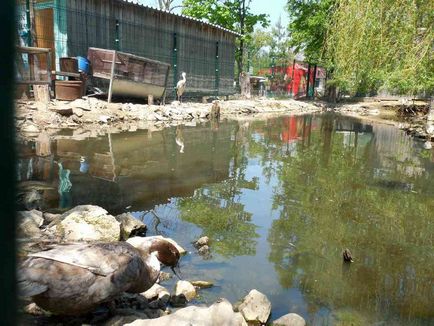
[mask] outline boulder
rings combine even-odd
[[[271,310],[271,304],[267,297],[263,294],[255,289],[252,289],[249,293],[242,301],[238,308],[239,312],[243,315],[244,319],[249,323],[258,324],[264,324],[268,320]]]
[[[107,211],[100,207],[91,205],[81,205],[70,210],[61,215],[60,222],[55,225],[57,234],[64,241],[118,241],[120,237],[120,224],[113,216],[108,214]]]
[[[285,315],[274,321],[273,322],[272,324],[276,326],[305,326],[306,324],[305,320],[300,316],[298,314],[292,313],[288,313],[290,314]]]
[[[176,283],[175,290],[175,296],[178,297],[182,295],[184,295],[187,300],[190,301],[196,297],[196,290],[194,286],[189,282],[184,280],[180,280]]]
[[[18,231],[19,237],[26,238],[38,238],[41,236],[41,232],[40,227],[43,223],[42,212],[37,211],[33,210],[31,211],[21,211],[17,213],[18,217]]]
[[[132,214],[128,213],[124,213],[116,216],[116,220],[120,223],[120,234],[121,240],[126,240],[131,237],[138,236],[146,236],[147,226],[141,221],[135,218]]]
[[[247,326],[246,322],[239,313],[234,313],[232,306],[226,299],[221,299],[209,307],[197,307],[193,306],[177,310],[177,311],[172,314],[155,319],[139,319],[127,325],[134,326],[170,326],[174,325],[179,326],[212,326],[216,325],[223,326]]]

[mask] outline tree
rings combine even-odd
[[[432,9],[432,1],[428,0],[406,1],[408,0],[363,2],[352,0],[337,0],[337,4],[331,20],[333,23],[328,25],[327,56],[331,58],[335,72],[334,79],[344,88],[354,94],[364,94],[377,91],[382,89],[393,93],[416,94],[431,92],[434,88],[434,64],[432,59],[434,38],[434,13]]]
[[[183,0],[183,14],[197,18],[207,20],[208,22],[216,24],[241,34],[237,39],[236,60],[239,74],[244,68],[245,47],[251,40],[251,34],[254,30],[254,27],[258,24],[265,28],[269,25],[268,15],[264,14],[255,15],[250,11],[251,0]]]
[[[320,63],[323,59],[328,26],[330,25],[332,14],[336,0],[288,0],[287,7],[290,17],[289,32],[291,40],[290,44],[295,47],[295,52],[303,52],[307,61],[311,63]]]
[[[157,2],[159,9],[171,12],[173,9],[181,7],[182,6],[174,6],[174,4],[176,0],[157,0]]]
[[[286,66],[293,57],[290,44],[291,45],[289,36],[286,28],[282,25],[281,20],[281,16],[273,28],[272,26],[271,33],[270,52],[270,56],[276,60],[276,64],[282,66]]]

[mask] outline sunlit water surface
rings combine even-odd
[[[210,304],[220,297],[225,297],[233,303],[255,288],[267,295],[272,303],[272,320],[289,312],[299,313],[312,325],[434,325],[434,153],[422,149],[422,144],[392,126],[364,124],[351,119],[332,115],[271,118],[261,121],[230,122],[179,127],[152,132],[148,130],[75,140],[66,139],[60,135],[50,140],[43,133],[35,143],[21,144],[18,177],[21,189],[37,188],[35,204],[44,210],[61,211],[79,204],[97,204],[114,214],[130,212],[147,223],[150,234],[160,234],[174,238],[190,252],[182,259],[181,270],[183,278],[213,281],[215,285],[212,289],[201,290],[197,302]],[[212,238],[211,257],[200,257],[191,243],[203,234]],[[342,251],[345,247],[351,250],[356,261],[349,266],[342,263]]]

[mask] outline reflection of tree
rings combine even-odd
[[[192,197],[179,199],[178,206],[180,213],[180,218],[186,221],[191,222],[203,228],[203,232],[213,240],[213,249],[218,253],[224,256],[254,255],[256,243],[254,239],[258,237],[256,230],[256,226],[250,222],[252,214],[244,211],[244,205],[239,202],[242,189],[257,189],[257,179],[254,178],[250,181],[245,179],[245,172],[248,162],[245,154],[246,146],[245,128],[241,128],[237,126],[234,132],[234,143],[231,149],[232,153],[232,160],[230,166],[230,172],[229,179],[223,182],[198,189]]]
[[[370,141],[362,152],[344,146],[342,134],[331,136],[332,122],[325,119],[319,133],[312,133],[312,145],[302,151],[298,149],[296,157],[276,156],[280,163],[277,173],[279,181],[274,197],[274,208],[280,210],[280,218],[274,221],[268,235],[271,251],[269,257],[279,275],[282,286],[287,287],[298,286],[314,302],[325,304],[336,309],[349,306],[376,310],[370,311],[369,315],[387,311],[405,316],[421,316],[432,317],[434,256],[432,252],[434,228],[432,221],[434,202],[433,196],[386,187],[374,181],[375,173],[368,161],[381,154],[372,152],[372,146],[379,145]],[[411,168],[413,161],[397,162],[402,167],[389,168],[386,177],[395,178],[399,176],[402,183],[427,184],[427,180],[417,175],[404,175],[396,173],[405,165]],[[350,247],[357,258],[348,271],[342,269],[341,252],[344,247]],[[429,179],[430,188],[434,189],[434,181]]]

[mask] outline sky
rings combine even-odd
[[[252,0],[251,5],[252,12],[256,14],[263,14],[261,13],[269,14],[271,23],[273,26],[277,21],[281,15],[282,23],[285,26],[288,22],[288,14],[284,9],[285,3],[286,5],[287,0]],[[155,7],[158,1],[156,0],[138,0],[138,2],[147,5]],[[175,2],[177,6],[182,3],[182,0],[178,0]]]

